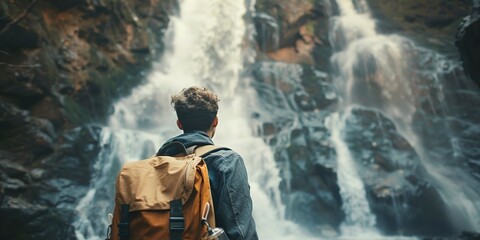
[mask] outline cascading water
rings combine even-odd
[[[156,149],[168,138],[181,133],[175,126],[175,114],[169,103],[169,97],[183,88],[195,85],[206,86],[217,92],[221,100],[219,115],[220,121],[214,141],[219,145],[231,147],[239,152],[245,160],[250,179],[252,197],[254,204],[254,216],[259,236],[264,239],[308,239],[297,225],[285,220],[278,187],[280,180],[278,171],[270,149],[260,138],[254,136],[254,131],[248,120],[251,114],[248,110],[250,106],[255,105],[255,93],[246,87],[248,78],[241,77],[244,62],[252,58],[242,51],[247,29],[244,19],[247,10],[244,2],[232,0],[216,0],[208,1],[186,0],[181,2],[179,17],[172,16],[166,36],[166,52],[144,84],[133,90],[131,95],[114,104],[115,112],[111,117],[108,126],[102,129],[102,150],[95,165],[91,189],[78,205],[79,219],[75,224],[77,239],[101,239],[109,221],[106,215],[113,210],[114,182],[121,165],[127,161],[141,159],[154,154]]]
[[[446,63],[453,65],[431,51],[417,47],[414,43],[400,36],[379,34],[376,30],[375,22],[370,16],[368,6],[364,0],[349,1],[345,0],[336,0],[340,14],[333,18],[330,34],[330,41],[333,45],[335,52],[331,60],[336,73],[335,81],[342,96],[342,101],[339,107],[339,113],[334,113],[330,118],[331,122],[339,121],[335,124],[329,124],[332,135],[331,139],[337,151],[338,176],[346,217],[343,227],[356,225],[349,220],[356,217],[358,210],[350,205],[365,206],[364,191],[360,191],[360,196],[354,192],[364,187],[353,189],[341,180],[344,171],[351,171],[355,169],[355,162],[345,162],[344,159],[350,159],[349,150],[341,134],[346,128],[345,122],[351,113],[351,109],[356,107],[372,109],[383,114],[392,120],[398,129],[413,147],[420,158],[421,165],[426,169],[428,180],[436,187],[448,208],[450,221],[455,225],[457,233],[461,230],[479,231],[480,222],[480,204],[474,200],[479,198],[479,190],[475,188],[474,180],[467,174],[463,174],[455,166],[449,165],[445,167],[438,163],[438,155],[431,154],[424,146],[424,140],[415,128],[417,114],[424,103],[435,105],[436,109],[447,111],[448,106],[445,101],[438,78],[449,70]],[[364,228],[373,229],[371,214],[366,205],[364,219],[359,221]],[[432,86],[438,91],[436,95],[429,95],[422,91],[422,84]],[[436,69],[421,69],[426,67],[421,63],[423,59],[433,63]],[[463,187],[457,184],[459,177],[466,183]],[[428,77],[422,76],[422,72],[428,71]],[[349,177],[356,176],[354,171]],[[351,198],[352,194],[358,198]]]
[[[375,231],[376,220],[370,209],[363,183],[357,172],[354,162],[347,145],[343,140],[342,132],[341,131],[345,126],[345,116],[340,117],[338,113],[334,113],[326,119],[326,126],[331,130],[331,139],[335,147],[337,155],[337,169],[338,183],[343,202],[342,208],[346,214],[346,218],[341,227],[342,236],[353,236],[358,237],[362,236],[367,237],[377,237],[381,236]]]

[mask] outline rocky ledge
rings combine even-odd
[[[176,8],[176,2],[168,0],[129,0],[125,1],[81,0],[70,1],[56,0],[49,1],[29,0],[1,2],[0,7],[0,104],[0,223],[0,239],[76,239],[72,223],[78,214],[75,207],[80,197],[84,195],[90,182],[92,164],[98,152],[98,129],[94,124],[103,122],[109,114],[112,101],[126,94],[143,79],[142,72],[148,70],[150,61],[162,51],[162,34],[168,23],[168,17]]]

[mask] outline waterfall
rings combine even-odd
[[[353,107],[358,107],[370,109],[380,112],[393,121],[398,130],[408,141],[419,156],[421,163],[428,175],[428,180],[439,192],[443,200],[448,207],[451,221],[460,230],[477,230],[480,225],[480,204],[473,199],[479,199],[479,190],[475,188],[475,182],[468,174],[464,174],[454,166],[441,166],[438,157],[428,151],[424,145],[424,140],[414,127],[416,123],[414,119],[415,115],[424,103],[423,99],[427,99],[426,103],[441,111],[433,113],[438,115],[449,111],[446,101],[443,88],[439,80],[441,74],[445,74],[453,63],[447,61],[441,56],[431,51],[417,46],[411,41],[401,36],[379,34],[376,30],[376,26],[365,0],[336,0],[340,14],[332,19],[330,34],[330,41],[333,45],[335,52],[331,59],[336,75],[334,80],[343,99],[339,107],[340,114],[348,115],[349,109]],[[356,200],[349,197],[355,192],[344,192],[344,189],[349,189],[341,179],[342,171],[350,171],[354,166],[354,162],[347,163],[343,160],[349,159],[348,150],[339,135],[344,127],[345,116],[337,119],[340,123],[332,125],[332,140],[335,144],[337,154],[338,167],[348,167],[348,169],[338,169],[339,184],[342,190],[341,194],[345,205],[358,200],[357,204],[363,204],[363,197]],[[355,209],[344,206],[347,218],[344,224],[349,224],[348,219],[356,214]],[[425,94],[422,84],[430,86],[437,94]],[[461,186],[457,183],[460,179],[467,184]],[[431,70],[428,64],[435,66]],[[424,72],[428,77],[422,76]]]
[[[253,10],[254,1],[214,0],[205,1],[183,0],[180,4],[178,15],[172,16],[165,37],[165,53],[155,64],[142,85],[132,90],[132,94],[120,100],[114,106],[115,111],[102,131],[100,144],[102,149],[94,164],[90,189],[76,207],[79,213],[78,220],[74,223],[77,239],[103,239],[109,221],[108,213],[113,211],[113,203],[115,178],[121,166],[127,161],[142,159],[152,155],[166,139],[181,133],[175,126],[175,114],[168,98],[182,89],[194,85],[205,86],[215,91],[220,97],[219,124],[214,141],[217,145],[230,147],[243,155],[249,176],[255,220],[260,239],[319,239],[309,235],[305,229],[293,222],[285,219],[286,209],[282,201],[279,186],[282,179],[287,181],[286,188],[290,189],[288,168],[281,177],[272,149],[258,135],[256,123],[249,117],[264,106],[271,103],[263,101],[271,98],[273,107],[267,110],[283,109],[285,111],[264,114],[273,119],[284,118],[286,122],[276,145],[290,145],[291,130],[303,121],[319,121],[323,116],[310,112],[311,120],[294,115],[300,110],[294,108],[294,96],[279,98],[282,94],[273,86],[267,89],[252,89],[251,77],[245,67],[254,61],[254,49],[247,46],[252,37],[252,24],[248,24],[248,12]],[[345,218],[340,227],[340,239],[351,239],[359,236],[369,239],[388,239],[379,233],[375,216],[367,196],[367,185],[363,180],[355,158],[345,138],[348,120],[355,108],[372,109],[391,119],[399,132],[413,146],[428,174],[428,181],[438,189],[443,200],[448,206],[452,220],[459,225],[458,229],[479,231],[480,222],[480,204],[471,199],[480,199],[479,192],[468,175],[463,173],[452,164],[442,167],[424,145],[424,140],[415,128],[415,114],[422,104],[431,104],[441,114],[449,109],[448,104],[441,104],[446,97],[440,79],[454,64],[438,54],[417,46],[411,41],[400,36],[379,34],[365,0],[336,0],[340,14],[331,19],[330,40],[335,52],[331,59],[338,95],[332,92],[329,96],[340,96],[337,112],[330,115],[324,122],[331,134],[330,142],[337,152],[336,166],[332,166],[336,171]],[[300,86],[302,71],[301,65],[260,63],[262,71],[271,72],[281,76],[293,74],[285,78],[296,80],[291,86]],[[258,14],[257,18],[265,19],[265,37],[278,48],[279,25],[267,15]],[[431,85],[439,95],[427,95],[419,84]],[[262,100],[258,99],[261,92],[272,95]],[[452,148],[458,147],[452,138]],[[457,179],[467,186],[456,184]],[[395,216],[399,223],[401,216]],[[401,200],[397,207],[402,208]]]
[[[166,51],[147,78],[146,82],[133,90],[131,94],[116,103],[108,125],[102,129],[102,150],[95,165],[91,188],[88,193],[80,202],[77,209],[80,214],[79,218],[75,224],[77,239],[102,239],[109,221],[107,214],[113,210],[114,182],[121,165],[127,161],[141,159],[153,154],[158,147],[167,139],[181,133],[175,126],[175,114],[171,106],[169,97],[184,88],[194,85],[207,86],[220,96],[219,123],[214,140],[217,145],[226,146],[238,151],[243,157],[248,171],[254,210],[253,214],[256,222],[259,237],[263,239],[308,239],[300,227],[284,218],[284,207],[280,199],[279,185],[280,181],[279,173],[271,150],[260,137],[254,135],[254,128],[249,121],[251,108],[257,104],[255,92],[248,88],[249,77],[244,74],[243,65],[252,59],[245,47],[249,26],[245,23],[246,7],[242,1],[228,0],[213,0],[209,1],[185,0],[180,3],[180,14],[171,17],[170,24],[165,36]]]
[[[337,154],[337,169],[338,183],[343,202],[342,208],[346,214],[346,218],[341,226],[342,236],[369,237],[377,237],[381,236],[375,231],[376,218],[371,212],[363,183],[355,168],[355,163],[346,144],[343,139],[341,130],[345,127],[345,120],[350,111],[346,111],[345,116],[340,116],[339,113],[334,113],[326,119],[326,125],[331,132],[331,139],[335,147]]]

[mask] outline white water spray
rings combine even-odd
[[[342,208],[346,214],[346,218],[341,226],[341,231],[343,236],[360,237],[379,237],[380,235],[376,232],[375,227],[376,221],[375,217],[371,212],[369,204],[366,196],[366,192],[362,181],[358,173],[353,159],[347,145],[344,141],[342,134],[342,131],[345,127],[345,122],[350,114],[350,110],[346,111],[344,116],[340,116],[339,113],[334,113],[327,118],[325,124],[331,132],[331,139],[335,147],[337,155],[337,172],[338,184],[340,188],[340,193],[343,201]]]
[[[412,70],[420,67],[413,65],[414,54],[434,54],[425,49],[421,50],[412,42],[402,37],[393,35],[388,36],[377,33],[374,20],[370,16],[368,6],[364,0],[351,1],[343,0],[336,0],[341,14],[334,18],[330,35],[330,40],[337,52],[332,56],[332,62],[339,72],[335,80],[343,94],[343,102],[341,107],[345,109],[353,105],[358,105],[380,111],[394,121],[397,128],[413,147],[422,160],[422,164],[430,175],[430,180],[439,191],[444,201],[448,205],[453,222],[457,223],[459,229],[478,231],[480,224],[480,204],[473,199],[479,199],[479,191],[471,188],[471,184],[462,187],[456,183],[458,177],[469,183],[473,182],[469,177],[454,169],[442,169],[441,164],[436,164],[425,150],[419,137],[412,128],[414,114],[421,104],[421,89],[414,80],[418,78]],[[429,73],[433,76],[439,72]]]

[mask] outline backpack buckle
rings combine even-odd
[[[184,218],[182,217],[170,217],[170,230],[179,231],[183,231],[184,229]]]

